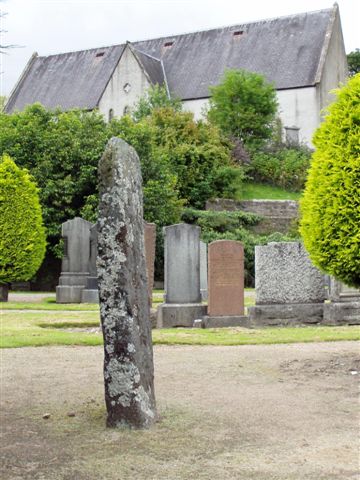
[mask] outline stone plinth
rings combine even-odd
[[[329,325],[340,325],[344,324],[353,325],[360,325],[360,300],[355,302],[356,301],[336,302],[326,303],[324,306],[323,323]]]
[[[90,234],[91,223],[78,217],[77,217],[62,224],[62,235],[64,243],[64,255],[62,261],[62,268],[61,275],[59,279],[59,284],[56,288],[56,299],[57,303],[80,303],[83,289],[86,285],[86,281],[89,274]]]
[[[144,222],[144,232],[145,252],[146,266],[148,285],[148,292],[149,296],[150,308],[152,305],[152,296],[154,281],[154,267],[155,259],[156,237],[156,226],[154,223],[150,223]]]
[[[209,317],[224,316],[240,316],[244,315],[244,251],[243,246],[240,242],[228,240],[219,240],[209,244],[208,251],[208,289],[209,293],[208,308],[208,313]]]
[[[107,426],[120,427],[128,426],[134,428],[149,427],[157,418],[155,405],[153,360],[150,313],[144,246],[142,188],[141,172],[139,159],[134,149],[121,139],[114,138],[109,141],[99,165],[99,187],[98,256],[97,262],[100,302],[100,314],[104,339],[104,369],[105,399],[107,411]]]
[[[255,246],[255,272],[256,306],[249,308],[249,312],[252,324],[256,326],[263,325],[278,325],[316,323],[322,322],[324,301],[326,296],[324,275],[313,266],[303,245],[297,242],[276,242],[263,246]]]
[[[202,305],[198,303],[193,304],[163,304],[158,307],[157,328],[189,327],[193,327],[195,320],[203,317],[206,313],[207,309],[206,305]]]
[[[202,319],[201,328],[220,328],[239,327],[250,328],[250,320],[249,316],[241,315],[243,316],[214,316],[210,317],[206,315]]]

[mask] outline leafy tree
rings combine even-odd
[[[360,48],[359,50],[358,48],[348,54],[347,57],[348,64],[349,70],[349,75],[351,76],[355,75],[360,72]]]
[[[38,190],[28,173],[20,168],[7,156],[3,156],[0,161],[0,288],[0,300],[7,300],[7,283],[28,280],[33,277],[40,266],[45,254],[46,245],[45,238],[45,231],[42,221],[41,209],[38,196]]]
[[[131,110],[132,110],[131,117],[137,122],[146,117],[150,115],[156,109],[169,107],[178,112],[182,110],[182,101],[178,98],[173,98],[169,96],[167,89],[163,86],[156,85],[150,87],[145,94],[145,95],[141,97]]]
[[[224,75],[220,84],[210,88],[211,93],[210,104],[208,115],[209,120],[218,126],[227,136],[236,138],[242,141],[245,147],[250,150],[263,145],[265,141],[271,137],[277,109],[276,91],[272,85],[266,82],[263,76],[243,70],[227,70]]]
[[[337,92],[337,100],[329,107],[327,116],[315,134],[313,142],[316,148],[312,161],[301,206],[302,215],[300,231],[307,249],[313,262],[321,269],[349,285],[360,287],[360,73],[349,79],[347,84]]]

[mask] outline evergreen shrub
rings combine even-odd
[[[301,205],[301,211],[302,215],[300,229],[305,245],[314,264],[324,271],[349,285],[360,287],[360,73],[349,79],[347,84],[337,91],[337,99],[329,108],[324,121],[315,133],[313,141],[316,149],[313,155],[305,190]]]

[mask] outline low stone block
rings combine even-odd
[[[98,289],[84,289],[82,292],[82,303],[89,303],[98,304],[99,302],[99,293]]]
[[[192,304],[164,304],[160,305],[158,309],[158,313],[157,324],[158,328],[187,327],[193,327],[194,321],[196,319],[202,318],[206,314],[207,310],[207,306],[197,303]]]
[[[241,327],[250,328],[250,317],[243,315],[241,316],[203,316],[201,328],[218,328],[237,327]]]
[[[81,303],[82,295],[83,289],[84,291],[84,286],[75,285],[69,286],[65,285],[61,285],[56,287],[56,303]]]
[[[250,317],[250,323],[252,327],[271,325],[286,325],[313,324],[322,323],[323,319],[324,303],[315,303],[313,304],[295,304],[261,305],[257,305],[253,307],[249,307],[248,310]]]
[[[360,301],[355,302],[349,302],[327,303],[324,305],[324,309],[323,320],[325,324],[330,325],[339,325],[343,324],[354,325],[360,325]]]

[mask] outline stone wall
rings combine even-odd
[[[262,218],[258,224],[251,228],[254,232],[262,234],[265,233],[279,232],[284,233],[288,232],[297,219],[299,214],[299,206],[297,201],[291,200],[250,200],[238,201],[227,199],[216,199],[206,202],[206,210],[224,211],[234,211],[238,210],[253,213],[258,215]]]

